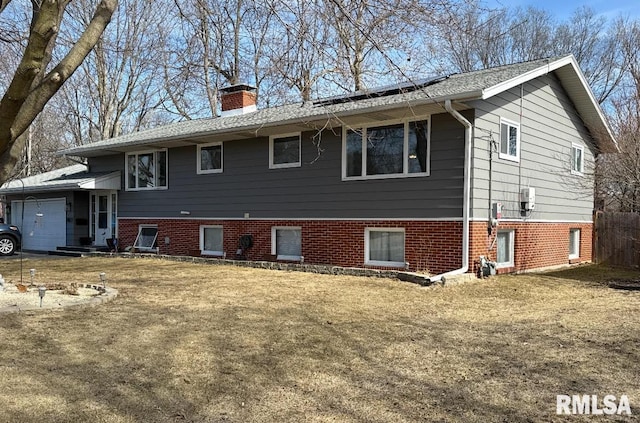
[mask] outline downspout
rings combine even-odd
[[[464,149],[465,153],[464,162],[463,204],[463,225],[462,248],[462,266],[461,268],[433,276],[427,280],[431,283],[440,281],[444,284],[446,277],[467,273],[469,269],[470,221],[469,211],[470,199],[471,169],[472,137],[473,126],[468,120],[452,107],[451,100],[445,100],[445,109],[457,120],[465,127],[465,144]]]

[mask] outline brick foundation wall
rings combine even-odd
[[[498,269],[498,273],[505,273],[590,261],[592,260],[592,235],[593,227],[592,223],[550,223],[528,222],[502,222],[498,227],[493,229],[491,235],[488,234],[487,222],[471,222],[470,257],[472,264],[477,261],[479,256],[484,255],[492,261],[496,261],[496,247],[494,241],[498,230],[515,230],[514,251],[514,267]],[[580,229],[580,251],[578,259],[569,260],[569,229]]]
[[[229,258],[235,258],[239,237],[250,233],[253,237],[253,247],[246,252],[246,260],[260,260],[271,259],[271,227],[293,226],[302,228],[302,253],[305,263],[314,264],[329,264],[347,267],[360,267],[384,269],[389,268],[364,265],[365,227],[405,228],[405,261],[409,263],[409,270],[437,273],[460,267],[461,257],[462,222],[420,221],[344,221],[250,220],[128,219],[119,219],[118,223],[119,245],[123,247],[134,245],[140,224],[153,224],[158,226],[157,244],[161,254],[178,255],[188,255],[199,249],[199,229],[201,225],[223,225],[223,236],[224,250]],[[169,243],[165,244],[165,237],[169,237]]]
[[[462,258],[462,221],[358,221],[240,220],[145,219],[118,219],[119,246],[126,247],[134,244],[140,224],[153,224],[158,226],[157,245],[161,254],[176,255],[190,255],[199,250],[200,225],[219,225],[223,227],[224,249],[228,258],[235,258],[239,237],[245,234],[253,235],[253,246],[246,253],[246,260],[273,260],[271,253],[271,228],[287,226],[300,227],[302,234],[302,254],[306,264],[330,264],[338,266],[389,269],[389,268],[364,265],[365,229],[377,227],[390,228],[405,228],[405,261],[409,263],[409,270],[436,274],[460,268]],[[501,222],[499,229],[515,229],[515,267],[500,270],[500,272],[516,271],[568,264],[569,238],[569,228],[581,228],[580,257],[574,262],[591,260],[591,250],[592,224],[511,222]],[[487,222],[470,222],[470,271],[475,271],[475,263],[480,255],[488,256],[493,261],[496,257],[495,245],[489,250],[497,231],[488,236]]]

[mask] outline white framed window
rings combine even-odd
[[[582,175],[584,171],[584,147],[576,144],[572,144],[571,155],[571,173],[574,174]]]
[[[167,179],[168,157],[167,150],[148,151],[126,154],[126,178],[125,185],[127,191],[142,190],[167,189]]]
[[[149,225],[143,224],[139,225],[139,229],[138,234],[134,243],[134,247],[139,250],[144,251],[149,251],[156,250],[156,245],[158,230],[157,225]]]
[[[381,125],[352,128],[343,127],[343,180],[349,180],[421,176],[429,175],[430,157],[430,123],[429,119],[416,120],[391,121]]]
[[[581,230],[576,228],[572,228],[569,232],[569,259],[576,259],[580,257],[580,242]]]
[[[201,145],[198,145],[197,150],[197,174],[221,173],[223,170],[223,144],[219,142]]]
[[[278,260],[285,260],[300,261],[302,256],[301,243],[302,245],[301,228],[299,227],[272,227],[272,255],[276,256]]]
[[[200,249],[203,254],[209,255],[224,256],[223,237],[223,227],[218,225],[200,225]]]
[[[365,228],[365,264],[378,266],[401,267],[405,267],[405,232],[404,228]]]
[[[499,157],[502,159],[512,160],[517,162],[520,158],[520,126],[518,123],[501,118],[500,121],[500,146]]]
[[[498,230],[496,237],[496,268],[513,267],[514,265],[514,248],[515,230]]]
[[[301,167],[301,134],[299,133],[275,136],[271,136],[269,142],[269,168],[273,169],[278,168]]]

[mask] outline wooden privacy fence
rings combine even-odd
[[[594,259],[596,263],[628,267],[636,267],[640,266],[640,214],[636,213],[616,212],[604,212],[598,211],[595,216],[594,247]]]

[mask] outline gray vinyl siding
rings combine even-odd
[[[342,181],[342,142],[340,129],[324,130],[318,138],[316,132],[303,132],[302,137],[302,167],[269,169],[269,139],[263,138],[225,142],[223,148],[223,173],[198,175],[196,171],[197,146],[190,146],[170,149],[168,156],[168,190],[124,191],[124,154],[90,159],[91,171],[119,170],[123,172],[123,188],[119,193],[119,217],[184,217],[180,211],[189,211],[189,218],[243,218],[247,212],[251,218],[353,219],[462,218],[464,143],[464,128],[447,113],[431,116],[431,176],[351,181]]]
[[[594,160],[593,140],[566,93],[555,76],[551,73],[504,92],[485,101],[477,101],[471,104],[476,110],[475,131],[473,157],[472,218],[485,219],[489,214],[489,192],[490,178],[492,202],[502,202],[504,206],[503,218],[521,219],[519,200],[520,189],[528,186],[536,188],[536,209],[526,218],[532,220],[573,221],[591,221],[593,206],[593,180],[588,174],[592,172]],[[499,154],[496,150],[490,163],[489,147],[491,138],[499,147],[500,139],[500,117],[520,123],[520,163],[499,158]],[[584,146],[585,176],[572,175],[570,170],[572,143]]]

